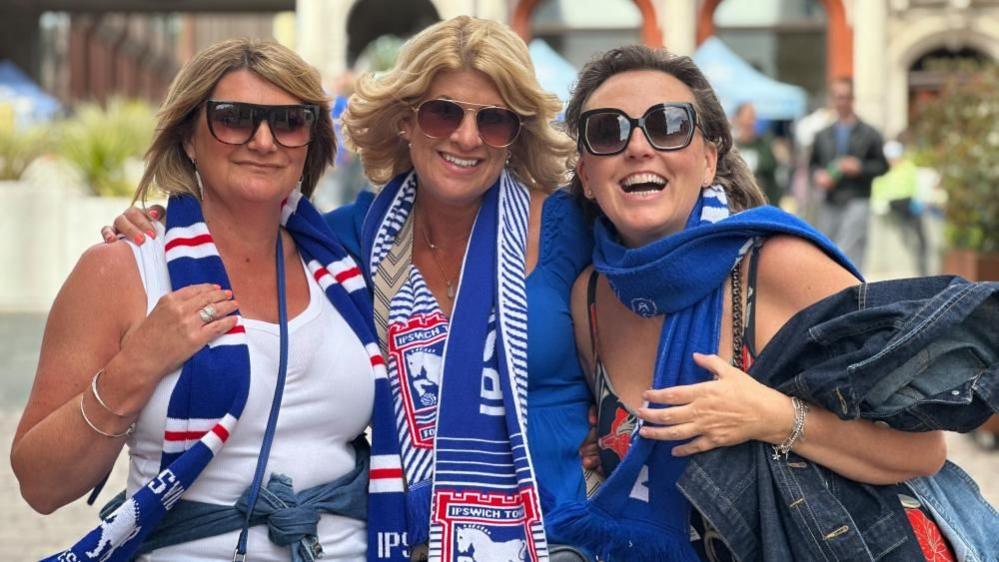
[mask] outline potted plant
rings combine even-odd
[[[953,77],[944,88],[940,97],[922,110],[915,128],[925,164],[934,168],[941,174],[941,186],[947,194],[945,232],[949,247],[944,256],[944,271],[973,280],[999,280],[999,66],[966,63],[953,70]]]
[[[949,246],[943,258],[943,271],[976,281],[999,280],[999,66],[964,63],[953,69],[953,78],[945,87],[940,97],[921,111],[916,130],[926,164],[936,169],[941,175],[941,185],[947,194],[945,232]],[[976,441],[989,448],[999,447],[999,416],[994,416],[975,432]]]

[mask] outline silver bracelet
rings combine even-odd
[[[85,396],[81,395],[80,404],[80,412],[83,419],[88,426],[95,432],[103,436],[110,438],[117,438],[129,436],[135,432],[136,426],[136,422],[133,421],[124,432],[117,434],[108,433],[98,428],[88,417],[85,411],[83,403]]]
[[[791,397],[792,404],[794,411],[794,420],[791,432],[785,440],[779,445],[772,445],[773,453],[772,460],[780,460],[781,456],[786,460],[790,451],[797,441],[804,437],[804,433],[806,418],[810,406],[807,403],[796,397]]]
[[[126,416],[109,407],[99,394],[97,384],[100,377],[105,371],[104,369],[100,369],[93,377],[91,383],[91,390],[99,405],[112,414],[118,417],[126,417]]]

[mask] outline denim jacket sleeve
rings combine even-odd
[[[894,428],[910,431],[950,430],[968,431],[979,425],[999,408],[999,283],[970,283],[958,277],[940,277],[898,280],[859,285],[832,296],[798,313],[777,333],[760,356],[752,372],[757,379],[788,394],[802,397],[835,413],[845,420],[861,418],[884,421]]]

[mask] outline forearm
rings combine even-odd
[[[934,474],[946,460],[946,445],[941,432],[911,433],[878,426],[867,420],[842,420],[829,411],[812,405],[807,415],[804,437],[796,442],[792,450],[796,453],[845,477],[860,482],[871,484],[890,484],[916,477]],[[778,445],[788,434],[776,435],[767,441]]]
[[[121,376],[118,366],[120,354],[109,363],[100,379],[99,392],[102,399],[114,412],[99,403],[88,381],[86,387],[36,423],[15,441],[11,454],[11,464],[20,485],[22,495],[33,508],[42,513],[49,513],[78,498],[98,483],[112,466],[125,442],[125,437],[109,437],[99,432],[117,436],[126,432],[150,396],[154,385],[136,376]]]
[[[124,433],[133,420],[116,416],[102,409],[88,390],[74,396],[23,435],[11,450],[11,465],[19,483],[22,496],[35,510],[45,514],[50,513],[80,497],[97,484],[109,472],[125,441],[124,437],[112,438],[99,434],[87,425],[80,411],[81,399],[88,419],[98,428],[107,433],[116,434]]]

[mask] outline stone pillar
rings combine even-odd
[[[688,0],[659,0],[653,2],[656,9],[658,24],[662,31],[665,47],[672,52],[681,55],[691,55],[696,49],[696,33],[698,6],[699,2]]]
[[[887,51],[887,0],[870,0],[853,3],[851,12],[854,34],[854,84],[855,106],[858,115],[880,131],[884,131],[887,106],[887,78],[888,62],[885,55]]]
[[[346,68],[347,36],[347,17],[354,2],[353,0],[343,0],[332,2],[325,0],[297,0],[296,11],[297,26],[296,47],[298,52],[305,60],[319,69],[324,79],[330,79],[342,73]]]

